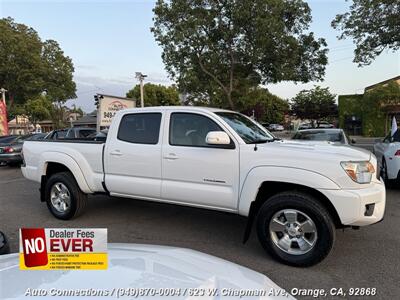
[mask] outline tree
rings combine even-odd
[[[27,100],[36,98],[42,91],[47,90],[47,94],[51,101],[64,101],[71,98],[75,98],[76,87],[72,77],[74,70],[72,62],[70,58],[64,55],[58,44],[52,40],[42,41],[35,30],[23,24],[15,23],[12,18],[0,19],[0,82],[2,86],[8,90],[7,96],[10,110],[13,110],[14,104],[23,105]]]
[[[24,114],[27,115],[30,121],[35,127],[36,128],[37,123],[50,117],[52,109],[52,104],[50,100],[45,96],[39,96],[39,97],[32,99],[30,99],[25,103],[24,108]]]
[[[363,118],[371,120],[381,120],[381,122],[364,122],[363,127],[364,134],[372,135],[378,131],[385,135],[390,127],[391,118],[390,117],[390,112],[400,104],[400,85],[394,81],[390,81],[389,83],[385,84],[380,84],[371,89],[367,90],[364,94],[362,99],[363,107],[369,107],[363,110]]]
[[[56,101],[58,102],[53,102],[52,105],[50,113],[50,118],[52,121],[54,128],[55,129],[59,129],[64,128],[69,125],[66,121],[66,117],[69,111],[69,108],[62,103],[64,102]]]
[[[21,103],[28,98],[39,94],[44,85],[42,75],[41,52],[42,46],[41,41],[36,31],[22,24],[15,23],[12,18],[0,19],[0,82],[8,91],[8,97],[11,108],[15,102]]]
[[[170,1],[158,0],[154,9],[155,16],[152,31],[156,40],[163,49],[162,57],[168,73],[178,84],[180,90],[184,93],[201,95],[203,100],[212,101],[214,94],[224,95],[223,102],[217,106],[236,108],[236,98],[247,91],[241,87],[255,87],[261,83],[275,83],[285,80],[299,82],[317,81],[323,78],[327,61],[325,39],[315,39],[313,32],[307,32],[311,19],[311,12],[308,4],[300,0],[293,1],[281,0],[227,0],[223,1],[205,0],[174,0]]]
[[[81,116],[85,115],[84,114],[84,113],[81,107],[76,107],[75,103],[74,105],[73,103],[72,108],[69,109],[70,114],[71,113],[75,113],[80,115]]]
[[[279,97],[275,95],[270,93],[267,89],[261,88],[257,88],[252,90],[246,95],[242,96],[239,100],[239,104],[242,108],[239,110],[243,113],[250,116],[254,114],[255,118],[260,122],[265,123],[275,123],[282,124],[285,120],[285,114],[289,112],[289,105],[288,101],[284,100]]]
[[[45,83],[45,89],[47,90],[47,94],[53,101],[64,102],[69,99],[76,98],[76,85],[73,79],[73,75],[74,69],[72,61],[68,56],[64,56],[64,54],[58,43],[53,40],[46,40],[42,45],[42,60],[44,73],[43,74],[43,79]]]
[[[313,121],[312,124],[315,125],[314,122],[315,120],[318,124],[318,121],[325,118],[337,116],[337,104],[335,103],[335,99],[336,95],[330,93],[329,88],[323,88],[319,86],[314,86],[314,88],[309,90],[303,90],[298,93],[291,101],[291,105],[292,111],[298,118],[305,119],[309,119]]]
[[[391,0],[353,0],[353,4],[350,7],[350,11],[343,14],[338,14],[332,22],[332,27],[341,31],[339,39],[353,38],[356,45],[354,61],[360,65],[369,65],[384,49],[390,49],[394,51],[400,49],[400,2]]]
[[[179,93],[175,85],[170,86],[156,85],[157,84],[146,83],[144,86],[144,100],[145,106],[161,106],[180,105],[179,97]],[[126,97],[136,99],[140,99],[140,85],[136,85],[134,88],[127,92]]]

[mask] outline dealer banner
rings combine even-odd
[[[107,269],[108,264],[107,247],[107,229],[100,229],[76,228],[72,229],[62,228],[21,228],[19,238],[20,270],[102,270]]]
[[[0,98],[0,136],[4,136],[9,134],[8,127],[7,116],[7,112],[6,105]]]

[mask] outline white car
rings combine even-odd
[[[348,147],[277,140],[263,127],[249,118],[239,113],[215,108],[180,107],[153,107],[122,110],[114,116],[106,141],[71,140],[27,141],[23,147],[24,164],[21,168],[24,176],[41,184],[41,199],[56,218],[67,220],[79,215],[86,206],[88,194],[101,193],[116,196],[224,211],[248,217],[243,239],[247,241],[254,221],[261,246],[277,260],[291,265],[306,266],[316,264],[328,255],[333,246],[336,228],[364,226],[378,222],[383,218],[385,207],[385,185],[380,180],[376,159],[371,153]]]
[[[268,126],[268,130],[273,131],[284,131],[284,126],[279,124],[271,124]]]
[[[95,299],[152,299],[156,298],[193,299],[201,298],[208,299],[228,299],[239,298],[239,293],[245,291],[255,292],[265,291],[263,297],[250,297],[253,299],[267,299],[272,300],[295,299],[264,275],[228,261],[192,250],[173,247],[131,244],[108,244],[108,270],[49,270],[33,271],[19,270],[19,253],[0,256],[0,273],[1,283],[0,296],[1,300],[16,299],[71,299],[82,299],[86,298]],[[249,297],[244,297],[240,299],[249,299]]]
[[[382,177],[386,180],[397,180],[398,183],[400,183],[400,130],[399,128],[393,136],[389,135],[380,142],[376,143],[373,150],[381,167],[381,173]]]
[[[331,128],[329,129],[318,129],[298,130],[292,138],[294,140],[304,142],[325,142],[335,144],[350,145],[353,141],[348,138],[345,133],[342,129]]]

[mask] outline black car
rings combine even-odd
[[[96,133],[96,129],[92,128],[84,127],[72,127],[74,128],[70,128],[55,130],[52,131],[46,135],[45,140],[53,140],[72,139],[88,139],[88,136]]]
[[[10,248],[8,240],[6,236],[3,232],[0,231],[0,255],[9,254],[10,252]]]
[[[0,144],[2,143],[6,143],[13,140],[16,136],[17,138],[17,135],[7,135],[5,136],[0,136]]]
[[[0,164],[15,165],[22,163],[22,158],[21,154],[22,148],[24,141],[29,140],[36,140],[43,139],[44,134],[30,134],[28,135],[17,135],[2,137],[0,139]]]

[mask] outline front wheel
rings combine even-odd
[[[297,192],[285,192],[273,196],[262,205],[257,216],[257,231],[259,240],[263,247],[272,257],[288,265],[303,267],[314,265],[320,262],[328,255],[332,248],[335,240],[335,227],[328,213],[324,207],[311,196]]]
[[[50,211],[57,219],[68,220],[77,216],[83,212],[87,203],[87,195],[81,191],[72,174],[68,172],[64,172],[60,173],[57,173],[53,175],[47,180],[45,191],[45,197],[48,208]]]

